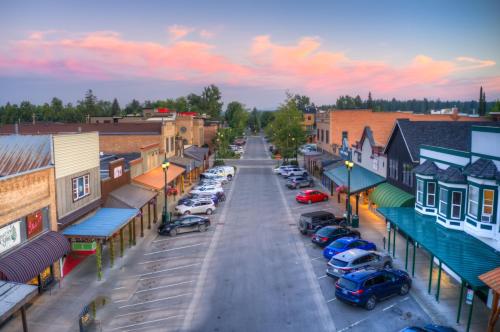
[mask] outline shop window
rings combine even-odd
[[[357,152],[357,159],[358,163],[361,163],[362,161],[362,154],[361,152]]]
[[[452,201],[451,218],[456,219],[460,219],[461,217],[462,194],[462,193],[458,191],[453,191],[452,194]]]
[[[398,180],[398,160],[394,159],[389,159],[389,177],[395,180]]]
[[[481,220],[483,222],[492,222],[494,195],[494,191],[490,189],[484,189],[483,192],[483,202]]]
[[[87,174],[82,176],[75,178],[72,179],[73,199],[73,201],[76,201],[80,199],[89,195],[90,193],[89,178],[89,174]]]
[[[473,217],[477,218],[478,214],[478,208],[479,192],[479,188],[471,185],[469,185],[468,196],[468,214],[472,216]]]
[[[326,130],[325,139],[325,143],[329,144],[329,130]]]
[[[412,164],[404,163],[403,166],[403,183],[409,187],[413,187],[413,174],[412,172],[413,166]]]
[[[322,143],[324,140],[324,131],[325,130],[321,129],[321,139],[320,139]]]
[[[448,204],[448,190],[443,188],[440,189],[439,198],[439,214],[446,216],[447,212]]]
[[[435,205],[436,183],[434,182],[428,182],[427,185],[427,204],[425,205],[429,206],[434,207]]]
[[[418,179],[417,182],[417,195],[416,200],[417,198],[417,203],[422,205],[423,204],[424,188],[424,183],[422,180]]]

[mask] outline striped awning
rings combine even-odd
[[[415,203],[415,197],[412,195],[388,183],[383,183],[376,187],[374,191],[370,195],[370,200],[374,203],[379,207],[413,207]]]
[[[70,243],[64,236],[59,233],[53,231],[49,231],[34,240],[30,241],[25,245],[0,259],[0,279],[22,283],[26,283],[38,275],[60,258],[70,252]]]

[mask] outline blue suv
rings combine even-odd
[[[402,295],[406,295],[409,291],[411,287],[412,281],[408,274],[405,271],[393,269],[385,269],[379,270],[371,269],[367,269],[346,274],[337,281],[335,293],[337,299],[352,304],[365,307],[368,311],[374,309],[378,301],[382,300],[397,294]]]
[[[333,242],[326,247],[323,251],[323,256],[329,261],[333,256],[351,249],[356,248],[369,251],[376,251],[376,246],[374,243],[361,239],[353,237],[345,237],[338,239]]]

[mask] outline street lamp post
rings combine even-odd
[[[348,177],[347,196],[347,224],[350,224],[351,219],[351,215],[350,196],[350,176],[351,170],[354,164],[352,161],[348,160],[346,160],[345,163],[348,173]]]
[[[170,222],[170,217],[168,213],[168,203],[167,199],[168,189],[167,185],[168,185],[167,177],[168,169],[170,165],[170,164],[167,158],[165,158],[162,164],[162,167],[164,171],[164,182],[165,180],[164,187],[164,206],[162,218],[162,224],[166,224]]]

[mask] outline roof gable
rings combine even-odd
[[[0,178],[6,176],[37,169],[52,165],[52,137],[48,135],[33,136],[29,135],[9,135],[7,136],[0,136]]]

